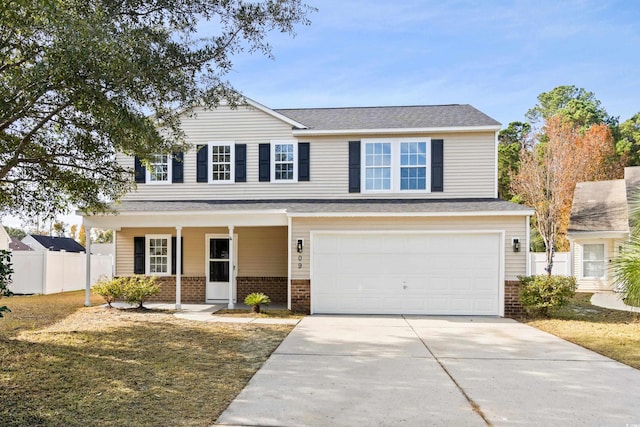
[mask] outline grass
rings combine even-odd
[[[534,318],[524,319],[525,323],[616,360],[640,370],[640,323],[637,313],[608,309],[591,305],[590,300],[592,293],[578,293],[568,306],[551,311],[549,318]]]
[[[129,425],[144,426],[168,425],[183,426],[210,426],[293,327],[288,325],[223,324],[178,319],[168,312],[130,309],[122,310],[99,307],[83,308],[84,295],[81,291],[56,295],[6,298],[1,301],[13,310],[0,323],[0,426],[83,426],[90,425],[113,426]]]
[[[297,314],[285,309],[268,309],[262,308],[260,313],[255,313],[251,312],[251,309],[222,309],[212,314],[216,316],[233,317],[269,318],[301,319],[305,316],[301,314]]]

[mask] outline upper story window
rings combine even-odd
[[[210,143],[209,146],[209,183],[229,183],[234,182],[235,151],[233,143]]]
[[[163,154],[155,154],[150,160],[149,167],[146,172],[146,183],[171,183],[171,156]]]
[[[292,182],[297,181],[297,141],[272,141],[271,144],[272,155],[271,174],[273,178],[273,181]]]
[[[159,276],[171,274],[171,249],[170,245],[171,239],[171,235],[145,235],[146,245],[146,274]]]
[[[413,191],[424,192],[429,188],[429,175],[427,171],[429,153],[430,139],[366,139],[362,141],[363,146],[361,162],[363,166],[362,187],[365,192],[409,192]]]

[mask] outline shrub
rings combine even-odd
[[[122,294],[126,302],[130,304],[137,304],[139,308],[143,308],[143,303],[150,297],[160,292],[160,287],[156,281],[156,277],[135,276],[126,279],[123,288],[123,292]]]
[[[244,301],[244,304],[252,307],[252,312],[256,313],[260,313],[260,305],[269,305],[271,301],[269,297],[263,293],[252,293],[247,295]]]
[[[11,252],[7,250],[0,250],[0,298],[5,297],[9,297],[14,294],[7,288],[12,282],[11,276],[14,272],[13,267],[11,260]],[[6,306],[0,306],[0,318],[3,318],[3,313],[12,311]]]
[[[557,308],[565,306],[574,295],[577,286],[575,277],[557,276],[551,275],[536,275],[532,276],[518,276],[521,283],[519,295],[521,302],[528,314],[547,316],[549,308]]]
[[[126,278],[121,278],[105,279],[107,278],[99,280],[92,288],[92,291],[97,294],[103,297],[110,308],[112,307],[111,303],[115,301],[117,298],[121,298],[123,295],[123,288],[128,279]]]

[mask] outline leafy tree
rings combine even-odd
[[[55,221],[57,222],[54,222],[52,227],[53,229],[53,235],[57,236],[58,237],[64,237],[64,235],[66,231],[66,225],[64,222],[60,221]]]
[[[92,237],[92,242],[97,243],[113,243],[113,231],[111,230],[101,230],[97,229],[99,230],[94,230],[94,233]]]
[[[621,124],[618,129],[619,137],[616,143],[616,150],[618,154],[626,158],[626,161],[629,166],[636,166],[640,165],[640,112],[639,112]]]
[[[547,119],[540,133],[536,136],[537,142],[533,147],[522,150],[520,157],[520,166],[517,174],[512,177],[511,190],[520,196],[526,204],[534,209],[534,224],[544,242],[547,261],[547,272],[551,274],[553,263],[553,252],[557,249],[564,250],[567,246],[566,235],[574,189],[577,182],[610,179],[621,176],[621,170],[618,164],[611,161],[615,156],[610,129],[604,124],[594,125],[584,132],[560,116],[555,116]],[[544,136],[544,142],[539,140]]]
[[[20,240],[25,237],[26,237],[27,233],[23,230],[19,228],[17,228],[5,226],[5,229],[10,237],[15,238]]]
[[[530,124],[525,122],[511,122],[506,129],[501,130],[498,135],[498,197],[509,201],[513,196],[510,192],[510,188],[511,176],[518,172],[519,163],[521,150],[528,144],[531,128]]]
[[[78,236],[76,240],[82,245],[84,246],[86,243],[86,232],[84,226],[85,225],[81,225],[78,232]]]
[[[271,56],[271,46],[265,41],[269,32],[276,31],[293,34],[296,24],[309,24],[307,16],[314,10],[298,0],[7,0],[0,7],[0,140],[0,212],[38,214],[48,219],[74,205],[90,212],[108,209],[107,201],[117,199],[132,187],[132,171],[116,163],[116,151],[148,159],[155,153],[173,153],[184,149],[184,138],[178,116],[198,104],[213,108],[224,99],[235,105],[241,98],[224,78],[233,66],[233,56],[243,51]]]
[[[559,116],[568,121],[573,125],[578,127],[581,131],[585,131],[590,125],[603,123],[607,125],[613,125],[617,124],[617,119],[609,115],[596,97],[594,93],[587,91],[583,88],[578,88],[572,85],[570,86],[559,86],[548,92],[541,93],[538,97],[538,103],[525,114],[526,118],[532,123],[539,123],[553,116]]]
[[[14,272],[13,267],[11,260],[11,252],[6,250],[0,250],[0,299],[4,297],[9,297],[13,295],[11,291],[8,288],[12,281],[11,276]],[[12,311],[6,306],[0,306],[0,318],[2,318],[4,313]]]

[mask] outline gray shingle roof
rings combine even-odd
[[[588,182],[578,183],[575,188],[571,214],[568,230],[573,232],[618,231],[625,232],[629,230],[628,221],[626,187],[624,180],[612,180],[610,181]]]
[[[264,201],[211,200],[195,201],[124,201],[114,206],[120,213],[135,212],[162,212],[199,211],[226,212],[275,210],[294,214],[315,213],[393,213],[404,214],[408,213],[449,212],[493,212],[497,211],[512,212],[518,215],[531,210],[528,207],[497,199],[445,199],[436,200],[413,199],[409,200],[298,200]]]
[[[500,123],[468,104],[454,104],[450,105],[396,106],[382,107],[315,108],[303,109],[274,109],[279,113],[305,125],[313,130],[382,129],[460,127],[499,126]]]

